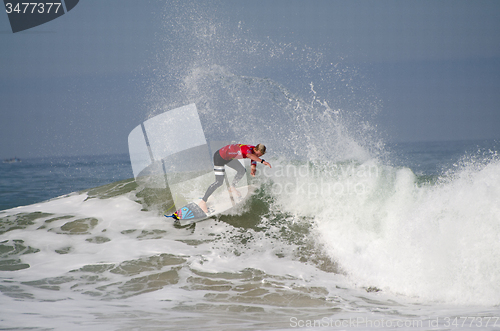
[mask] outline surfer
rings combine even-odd
[[[257,161],[271,168],[270,163],[260,158],[266,153],[266,148],[262,143],[255,146],[251,145],[235,144],[231,144],[221,148],[214,153],[214,170],[216,178],[215,182],[210,185],[201,201],[199,203],[200,208],[206,213],[208,212],[206,202],[212,193],[223,184],[224,180],[225,164],[237,171],[230,188],[230,191],[239,196],[239,192],[235,188],[236,183],[242,179],[246,171],[240,162],[230,162],[236,159],[240,159],[249,158],[251,161],[251,175],[255,177]]]

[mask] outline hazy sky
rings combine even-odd
[[[357,68],[373,89],[381,103],[376,122],[389,141],[410,141],[500,138],[500,0],[453,1],[412,1],[300,0],[244,1],[229,0],[213,2],[201,1],[211,20],[221,20],[226,28],[244,28],[245,37],[264,43],[290,43],[322,52],[336,61],[340,58]],[[164,41],[175,37],[176,20],[169,11],[189,16],[193,12],[187,9],[183,12],[179,7],[197,5],[196,1],[81,0],[75,8],[58,19],[19,33],[12,33],[7,14],[0,14],[0,158],[115,153],[127,153],[127,138],[130,131],[148,116],[147,94],[158,66],[157,58],[164,52],[180,53],[191,51],[174,45],[182,45],[183,40],[170,40],[169,47],[162,45]],[[242,62],[233,73],[244,75],[257,72]],[[269,78],[281,81],[270,67]],[[308,81],[297,82],[307,87]]]

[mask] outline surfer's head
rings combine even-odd
[[[254,149],[256,153],[259,152],[260,152],[260,156],[259,157],[265,154],[266,152],[266,146],[262,144],[259,144],[255,146]]]

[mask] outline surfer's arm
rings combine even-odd
[[[251,159],[251,175],[254,176],[255,176],[256,168],[256,163],[261,163],[271,168],[271,167],[270,163],[258,157],[254,154],[247,153],[247,158]]]

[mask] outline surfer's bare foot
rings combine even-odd
[[[238,197],[238,198],[241,197],[241,193],[233,186],[232,185],[229,189],[231,193],[232,193]]]
[[[206,213],[208,213],[208,211],[206,203],[204,200],[201,200],[198,204],[201,209]]]

